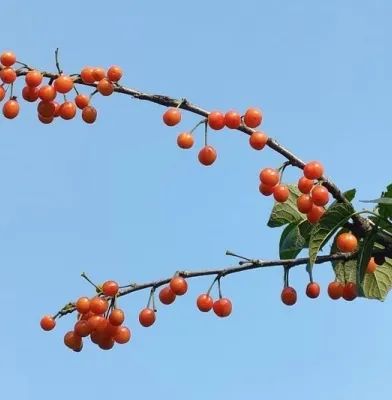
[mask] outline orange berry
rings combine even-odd
[[[6,92],[3,86],[0,85],[0,101],[1,101],[5,98]]]
[[[306,290],[306,295],[310,298],[316,298],[319,296],[320,292],[320,286],[315,282],[311,282],[307,285]]]
[[[115,342],[119,343],[120,344],[124,344],[128,342],[130,340],[131,336],[131,332],[128,327],[122,326],[120,327],[119,327],[116,333],[113,338]]]
[[[259,185],[259,189],[260,193],[264,195],[265,196],[269,196],[273,194],[276,186],[277,185],[273,186],[267,185],[262,182]]]
[[[121,78],[123,74],[122,69],[118,66],[112,66],[108,69],[107,74],[107,76],[110,81],[114,82],[118,82]]]
[[[55,113],[56,107],[55,103],[52,101],[40,101],[37,106],[37,110],[40,115],[46,118],[53,117]]]
[[[185,294],[187,292],[188,286],[187,282],[186,281],[183,277],[179,276],[176,276],[172,278],[169,284],[170,288],[175,294],[180,296]]]
[[[252,133],[249,138],[249,143],[252,148],[256,150],[262,150],[265,146],[268,140],[268,136],[264,133],[259,131]]]
[[[19,113],[20,108],[19,104],[16,100],[12,99],[4,103],[2,113],[3,111],[3,115],[8,119],[14,119]]]
[[[181,113],[180,109],[176,108],[168,108],[164,113],[162,116],[163,122],[168,126],[174,126],[178,124],[181,120]]]
[[[82,338],[73,331],[68,331],[64,336],[64,344],[71,349],[75,351],[80,351],[82,347]]]
[[[97,112],[95,108],[91,106],[86,106],[88,107],[83,108],[82,113],[82,118],[85,122],[90,124],[94,123],[97,117]]]
[[[74,330],[75,334],[81,337],[87,337],[91,332],[90,325],[89,327],[88,321],[84,320],[80,320],[76,322],[74,326]]]
[[[305,214],[311,211],[313,206],[313,202],[311,196],[307,194],[303,194],[298,197],[296,202],[298,211]]]
[[[215,149],[211,146],[207,145],[208,146],[204,146],[199,152],[198,155],[198,159],[200,163],[206,166],[208,166],[212,165],[215,161],[217,157],[217,153]]]
[[[355,283],[353,282],[348,282],[344,285],[342,297],[347,301],[353,301],[358,295],[357,287]]]
[[[346,232],[338,235],[336,241],[337,248],[342,252],[347,253],[352,252],[356,250],[358,246],[358,242],[356,237],[351,233],[350,232]]]
[[[213,303],[213,310],[216,315],[220,317],[226,317],[230,315],[232,311],[232,304],[230,300],[226,298],[220,298]]]
[[[329,200],[329,193],[327,189],[323,186],[319,185],[316,185],[311,192],[311,195],[313,203],[318,206],[323,206],[327,204]]]
[[[3,66],[8,67],[12,66],[16,61],[16,56],[13,52],[9,51],[5,52],[3,52],[0,56],[0,62]]]
[[[54,116],[46,117],[42,116],[41,114],[37,114],[38,116],[39,121],[43,123],[44,124],[49,124],[53,122],[54,118]]]
[[[9,84],[10,84],[16,81],[17,77],[16,73],[13,68],[7,67],[0,70],[0,78],[4,83]]]
[[[67,120],[69,120],[75,117],[77,110],[76,106],[73,102],[69,101],[66,101],[60,105],[59,112],[59,116],[64,119]]]
[[[376,270],[378,266],[374,259],[374,257],[371,257],[369,261],[366,269],[366,273],[374,273]]]
[[[302,177],[298,180],[298,184],[297,185],[300,192],[304,194],[309,194],[312,189],[314,184],[313,182],[314,181],[306,178],[306,177]]]
[[[96,81],[100,81],[106,77],[106,72],[103,68],[97,67],[93,69],[92,74],[92,75],[95,80]]]
[[[194,143],[194,139],[192,134],[188,132],[182,132],[184,133],[180,133],[177,138],[177,144],[180,148],[184,149],[188,149],[192,147]]]
[[[76,106],[80,109],[83,109],[88,106],[90,99],[88,95],[84,94],[78,94],[75,98],[75,102]]]
[[[57,93],[53,86],[49,85],[43,85],[45,86],[41,86],[39,90],[39,97],[41,100],[48,101],[53,101],[55,98],[57,94]]]
[[[168,305],[174,302],[176,297],[176,295],[169,286],[165,286],[167,287],[162,288],[159,293],[159,298],[162,303],[166,305]]]
[[[148,327],[152,325],[153,325],[156,319],[155,311],[153,309],[149,308],[145,308],[141,310],[139,314],[139,320],[140,324],[144,327]]]
[[[38,94],[39,90],[37,87],[25,86],[22,90],[22,98],[29,102],[35,102],[38,98]]]
[[[48,331],[52,330],[56,326],[56,322],[54,318],[53,317],[49,315],[46,315],[41,319],[40,324],[41,328],[46,331]]]
[[[343,289],[344,287],[342,283],[337,281],[332,281],[328,286],[328,294],[331,299],[336,300],[342,297],[343,293]]]
[[[305,177],[309,179],[319,179],[322,177],[324,170],[322,164],[317,161],[311,161],[304,166],[303,172]]]
[[[212,111],[208,116],[208,124],[212,129],[217,130],[224,128],[225,124],[225,117],[223,113],[216,111]]]
[[[104,96],[108,96],[112,94],[114,90],[114,87],[112,83],[107,78],[103,78],[98,82],[97,87],[98,92]]]
[[[38,71],[34,70],[31,70],[26,74],[25,79],[26,85],[32,87],[38,87],[42,82],[43,78],[42,74]]]
[[[251,128],[255,128],[261,124],[262,120],[262,113],[260,109],[256,108],[248,108],[245,113],[244,117],[244,121],[245,125]]]
[[[54,80],[53,85],[56,91],[63,94],[67,93],[73,89],[74,85],[73,79],[69,76],[65,75],[60,76]]]
[[[297,294],[295,289],[291,287],[286,287],[282,290],[281,294],[281,298],[282,302],[286,305],[291,306],[295,304],[297,300]]]
[[[324,214],[325,213],[325,209],[323,207],[319,206],[313,204],[312,208],[311,209],[307,214],[307,219],[311,224],[315,224],[318,223],[318,222]]]
[[[118,294],[119,286],[117,282],[113,281],[106,281],[102,286],[102,291],[105,296],[109,296],[112,297]]]
[[[103,314],[107,311],[108,307],[108,301],[103,298],[98,296],[94,296],[90,301],[90,310],[95,314]]]
[[[90,299],[87,297],[80,297],[76,302],[75,306],[77,311],[82,314],[87,314],[90,310]]]
[[[212,309],[213,305],[213,301],[212,297],[207,294],[202,294],[198,296],[197,301],[196,303],[199,310],[203,312],[208,312]]]
[[[112,310],[109,316],[109,322],[114,326],[119,326],[124,322],[125,318],[124,312],[120,309],[117,308]]]
[[[94,69],[95,68],[89,67],[84,67],[81,71],[80,75],[83,82],[89,84],[91,84],[95,82],[95,79],[93,75]]]
[[[241,124],[241,116],[238,112],[234,111],[228,111],[224,116],[225,125],[229,128],[232,129],[237,129]]]
[[[282,184],[279,184],[274,187],[273,192],[274,199],[278,202],[282,203],[286,201],[289,197],[289,190],[287,186]]]
[[[280,174],[278,170],[271,168],[264,168],[260,173],[259,175],[260,181],[266,185],[270,186],[274,186],[278,184],[280,179]]]

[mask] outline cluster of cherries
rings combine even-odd
[[[358,289],[356,283],[347,281],[345,283],[335,280],[328,285],[328,294],[331,299],[336,300],[342,298],[348,301],[354,300],[358,295]],[[350,232],[342,232],[336,236],[336,245],[338,250],[343,253],[350,253],[356,251],[358,248],[358,238]],[[282,290],[281,297],[282,302],[287,305],[294,305],[297,300],[297,295],[296,291],[293,287],[287,286]],[[385,256],[381,255],[372,256],[367,264],[366,273],[372,274],[376,271],[377,267],[385,263]],[[311,282],[307,285],[306,294],[309,298],[317,298],[320,293],[320,286],[315,282]]]
[[[25,74],[25,85],[22,90],[22,96],[25,101],[33,103],[39,101],[37,105],[37,114],[40,121],[45,124],[50,124],[57,117],[67,120],[73,119],[77,113],[77,109],[81,109],[81,114],[83,121],[90,124],[94,123],[97,117],[97,111],[91,104],[91,99],[94,94],[99,93],[104,96],[108,96],[112,94],[118,81],[122,78],[122,71],[120,67],[116,66],[111,66],[106,72],[104,68],[96,67],[86,67],[81,70],[80,74],[72,75],[59,74],[56,78],[52,78],[46,83],[43,82],[44,78],[40,71],[29,68],[24,63],[19,63],[24,66],[20,69],[28,68]],[[2,109],[3,115],[9,119],[14,119],[19,115],[20,109],[20,105],[17,97],[13,95],[13,86],[17,79],[18,75],[14,65],[18,63],[13,52],[5,52],[0,55],[0,79],[2,83],[0,86],[0,101],[4,100],[7,91],[10,89],[10,95],[8,100],[4,102]],[[79,93],[75,86],[75,81],[80,79],[84,84],[96,84],[96,90],[89,95]],[[73,101],[67,100],[67,96],[73,89],[76,94]],[[57,94],[64,95],[64,101],[60,102],[56,102]]]
[[[125,320],[125,312],[116,306],[120,286],[114,281],[106,281],[101,287],[97,287],[99,294],[91,298],[87,297],[81,297],[75,302],[74,307],[77,312],[77,319],[72,330],[68,331],[64,336],[64,345],[76,352],[80,352],[83,347],[83,340],[89,337],[92,342],[105,351],[113,348],[115,344],[126,344],[131,338],[131,330],[123,324]],[[207,312],[212,309],[218,317],[228,317],[232,311],[232,304],[230,300],[219,295],[218,299],[214,301],[208,292],[198,296],[196,303],[198,309],[203,312]],[[159,293],[159,299],[162,304],[167,305],[172,304],[178,296],[184,295],[188,289],[188,284],[183,277],[176,275],[170,281],[168,285],[163,287]],[[139,322],[144,327],[150,327],[156,321],[156,311],[154,305],[150,306],[155,291],[152,290],[147,306],[139,312]],[[46,331],[54,330],[56,323],[56,318],[60,313],[56,316],[46,315],[42,317],[40,324],[41,328]]]
[[[256,128],[262,123],[262,112],[257,108],[252,107],[247,109],[244,115],[242,115],[236,111],[232,110],[224,113],[217,111],[212,111],[205,120],[205,124],[214,130],[220,130],[226,127],[230,129],[237,129],[242,125],[251,128]],[[212,146],[205,143],[204,147],[199,151],[198,156],[199,162],[205,166],[209,166],[214,163],[217,157],[216,149]],[[172,107],[166,110],[162,117],[164,123],[168,126],[176,126],[181,120],[181,109]],[[249,136],[249,142],[252,148],[259,150],[263,149],[268,140],[268,136],[264,132],[256,131]],[[194,143],[194,138],[193,133],[195,128],[190,131],[180,133],[177,138],[177,145],[183,149],[189,149],[193,147]]]

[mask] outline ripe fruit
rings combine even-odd
[[[181,120],[181,113],[180,109],[176,108],[168,108],[165,112],[162,117],[163,118],[163,122],[168,126],[174,126],[178,124]]]
[[[37,87],[42,83],[42,79],[43,79],[42,75],[39,71],[33,70],[31,70],[26,74],[25,79],[26,85],[32,87]]]
[[[317,161],[311,161],[304,166],[303,172],[305,177],[309,179],[319,179],[322,177],[324,170],[322,164]]]
[[[297,294],[295,289],[289,286],[283,289],[281,293],[281,299],[284,304],[290,306],[295,304],[297,300]]]
[[[374,273],[376,270],[378,266],[378,265],[375,261],[374,257],[371,257],[369,261],[366,269],[366,273]]]
[[[198,159],[200,163],[206,166],[208,166],[214,163],[217,157],[217,155],[216,151],[212,146],[208,145],[204,147],[203,147],[198,154]]]
[[[273,186],[265,185],[265,184],[261,182],[259,185],[259,189],[260,193],[266,196],[269,196],[274,193],[274,190],[275,186]]]
[[[108,69],[107,74],[107,76],[110,81],[114,82],[118,82],[121,78],[123,74],[122,70],[120,67],[116,66],[112,66]]]
[[[113,338],[115,342],[120,343],[118,344],[123,344],[127,343],[130,339],[131,337],[131,333],[128,327],[122,326],[120,327],[119,327],[115,334]]]
[[[84,67],[81,71],[80,75],[83,82],[89,84],[91,84],[95,82],[95,79],[93,75],[94,69],[95,68],[89,67]]]
[[[156,319],[155,311],[153,309],[149,308],[145,308],[141,310],[139,314],[139,320],[140,324],[144,327],[148,327],[152,325],[153,325]]]
[[[0,86],[0,101],[2,101],[4,99],[6,92],[3,86]]]
[[[82,118],[85,122],[90,124],[94,123],[97,117],[97,112],[95,108],[91,106],[86,106],[82,111]]]
[[[124,312],[120,309],[117,308],[112,310],[109,316],[109,322],[114,326],[119,326],[124,322],[125,318]]]
[[[106,78],[102,78],[98,83],[97,88],[98,92],[104,96],[108,96],[112,94],[114,90],[114,87],[112,83]]]
[[[53,117],[55,113],[56,109],[56,106],[54,102],[52,101],[40,101],[37,106],[37,110],[39,114],[40,115],[46,118]]]
[[[183,277],[179,276],[176,276],[172,278],[169,284],[171,290],[177,295],[183,295],[187,292],[188,286],[188,285],[186,281]]]
[[[67,120],[69,120],[75,117],[77,109],[75,104],[73,102],[69,101],[66,101],[60,105],[59,112],[59,116],[64,119]]]
[[[273,192],[274,199],[278,202],[284,203],[288,198],[289,196],[289,190],[287,186],[282,184],[279,184],[274,187]]]
[[[278,184],[280,179],[280,175],[278,170],[271,168],[264,168],[260,173],[259,177],[261,182],[268,186],[274,186]]]
[[[76,106],[80,109],[82,109],[88,106],[90,100],[88,95],[84,94],[78,94],[75,98],[75,102]]]
[[[22,96],[26,101],[31,102],[35,102],[38,98],[38,93],[39,89],[37,87],[25,86],[22,90]]]
[[[264,133],[259,131],[252,133],[249,138],[249,143],[252,148],[256,150],[262,150],[265,146],[268,140],[268,136]]]
[[[319,185],[316,185],[311,192],[311,196],[314,204],[318,206],[323,206],[327,204],[329,200],[329,193],[327,189],[323,186]]]
[[[187,132],[182,132],[184,133],[180,133],[177,138],[177,144],[180,148],[184,149],[188,149],[192,147],[194,143],[194,139],[192,134]]]
[[[328,286],[328,294],[331,299],[336,300],[342,297],[343,293],[343,289],[344,287],[342,283],[337,281],[332,281]]]
[[[7,51],[8,52],[3,52],[0,56],[0,62],[3,66],[8,67],[12,66],[16,61],[16,56],[13,52]]]
[[[305,177],[301,177],[298,182],[298,185],[297,185],[300,192],[304,194],[309,194],[313,187],[313,180],[309,179],[308,179]]]
[[[48,315],[46,315],[41,319],[40,324],[41,328],[46,331],[50,331],[50,330],[54,329],[54,328],[56,324],[55,320],[52,316]]]
[[[208,116],[208,124],[212,129],[217,130],[224,128],[225,124],[225,117],[223,113],[216,111],[212,111]]]
[[[4,103],[3,108],[3,115],[8,119],[12,119],[16,117],[19,113],[20,107],[19,108],[19,103],[15,100],[11,99]]]
[[[70,331],[66,333],[64,337],[64,344],[71,349],[75,351],[80,351],[82,347],[82,338],[73,331]]]
[[[16,73],[13,68],[7,67],[1,70],[0,71],[0,78],[4,83],[9,84],[14,83],[17,77]]]
[[[38,117],[39,121],[43,123],[44,124],[49,124],[53,122],[54,118],[54,116],[46,117],[45,117],[40,114],[38,114]]]
[[[220,298],[213,303],[213,310],[216,315],[220,317],[226,317],[230,315],[232,311],[232,304],[230,300],[226,298]]]
[[[114,281],[106,281],[102,286],[102,291],[105,296],[109,296],[112,297],[116,295],[118,293],[119,287],[118,283]]]
[[[108,307],[108,302],[104,298],[97,296],[95,297],[93,297],[90,301],[90,311],[91,311],[95,314],[103,314],[107,311]]]
[[[311,224],[315,224],[318,223],[321,218],[324,214],[325,213],[325,209],[323,207],[319,206],[313,205],[311,209],[307,214],[307,219]]]
[[[43,85],[45,86],[41,86],[39,90],[39,98],[42,100],[46,101],[50,101],[54,100],[57,94],[57,93],[53,86],[49,85]]]
[[[168,305],[174,302],[176,297],[176,295],[169,286],[167,286],[160,290],[159,294],[159,298],[162,303],[166,305]]]
[[[245,125],[251,128],[255,128],[261,124],[262,120],[262,111],[257,108],[250,108],[246,110],[244,117],[244,121]]]
[[[54,80],[53,85],[56,91],[63,94],[67,93],[73,89],[74,85],[73,79],[69,76],[65,75],[60,76]]]
[[[353,282],[348,282],[344,285],[342,297],[347,301],[351,301],[355,299],[357,296],[357,287],[355,283]]]
[[[357,249],[358,243],[357,239],[353,234],[349,232],[345,232],[338,235],[336,241],[337,248],[342,252],[347,253],[355,251]]]
[[[310,282],[307,286],[306,291],[306,295],[310,298],[316,298],[319,296],[320,292],[320,286],[315,282]]]
[[[103,331],[107,326],[107,320],[101,315],[92,315],[87,319],[91,332],[96,331]]]
[[[80,320],[75,323],[74,330],[75,334],[76,334],[81,337],[87,337],[91,332],[90,326],[86,320]]]
[[[77,311],[82,314],[87,314],[90,310],[90,299],[87,297],[80,297],[76,302],[75,306]]]
[[[103,68],[99,67],[95,67],[97,68],[93,68],[92,75],[94,77],[95,81],[99,81],[105,78],[106,76],[106,72]]]
[[[204,312],[208,312],[212,309],[213,305],[213,301],[212,297],[207,294],[202,294],[198,296],[197,301],[197,306],[200,311]]]
[[[234,111],[227,111],[224,117],[225,124],[228,128],[233,129],[237,129],[241,124],[241,116],[238,112]]]
[[[298,211],[300,211],[302,213],[307,213],[311,211],[313,206],[313,202],[310,195],[307,194],[303,194],[297,198],[297,205]]]

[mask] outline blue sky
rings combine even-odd
[[[218,149],[218,161],[209,169],[197,163],[197,149],[182,152],[174,144],[178,131],[191,128],[199,119],[185,113],[179,129],[162,126],[162,107],[119,95],[94,101],[100,116],[93,127],[76,120],[45,126],[36,121],[33,104],[23,105],[20,117],[13,121],[0,119],[0,179],[2,187],[0,229],[3,319],[0,358],[1,393],[4,398],[20,400],[86,398],[128,395],[135,398],[208,399],[268,398],[370,399],[390,393],[390,344],[391,304],[373,301],[331,302],[324,291],[333,276],[329,265],[318,266],[313,273],[322,286],[322,297],[313,301],[303,296],[308,277],[301,267],[292,272],[291,281],[299,293],[298,305],[290,309],[279,302],[283,274],[280,268],[232,275],[222,282],[224,294],[233,301],[233,315],[223,320],[196,311],[194,298],[211,284],[209,277],[191,280],[189,294],[169,307],[160,307],[156,324],[148,330],[137,325],[137,314],[149,297],[145,291],[120,299],[133,333],[132,343],[104,352],[90,345],[77,355],[62,346],[62,336],[74,323],[73,317],[61,319],[55,332],[43,333],[38,326],[42,313],[54,313],[64,304],[92,291],[79,275],[84,270],[97,282],[112,278],[124,283],[170,276],[176,270],[226,266],[235,262],[224,255],[227,248],[253,258],[277,258],[280,229],[267,229],[266,223],[272,203],[257,192],[259,169],[280,164],[282,158],[268,149],[260,153],[249,149],[246,136],[226,130],[210,134],[210,142]],[[125,71],[124,86],[190,100],[208,109],[243,109],[259,105],[265,113],[264,130],[306,160],[319,159],[325,164],[326,172],[342,189],[358,187],[358,199],[375,198],[390,181],[391,84],[391,3],[387,1],[217,1],[114,2],[72,1],[59,5],[46,1],[23,1],[2,4],[1,47],[14,50],[19,59],[42,69],[54,70],[53,49],[60,47],[63,70],[75,74],[85,65],[121,65]],[[286,176],[297,181],[298,171],[293,170]],[[203,141],[200,131],[197,146]]]

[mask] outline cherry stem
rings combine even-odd
[[[95,287],[98,292],[101,292],[101,289],[95,284],[91,281],[85,273],[84,271],[81,275],[81,277],[82,277],[86,280],[93,286]]]
[[[208,128],[207,119],[205,119],[204,124],[205,124],[204,139],[204,145],[207,146],[207,140],[208,132]]]
[[[179,104],[175,107],[178,108],[180,108],[188,101],[184,98],[183,98],[177,103]]]
[[[289,268],[285,266],[284,269],[284,288],[287,288],[289,285]]]
[[[218,287],[218,291],[219,299],[223,298],[222,297],[221,286],[221,276],[218,275],[217,279]]]
[[[58,71],[59,75],[63,74],[62,73],[62,71],[60,67],[59,60],[59,48],[56,48],[55,53],[55,61],[56,67]]]
[[[155,311],[155,301],[154,299],[155,287],[152,287],[150,291],[150,293],[148,301],[147,306],[146,308],[150,308],[151,303],[152,303],[152,307]]]
[[[225,254],[229,256],[233,256],[234,257],[239,258],[248,262],[252,262],[252,260],[243,256],[236,254],[228,250],[227,250]]]
[[[191,135],[201,124],[205,123],[206,119],[202,119],[204,120],[199,121],[190,131]]]

